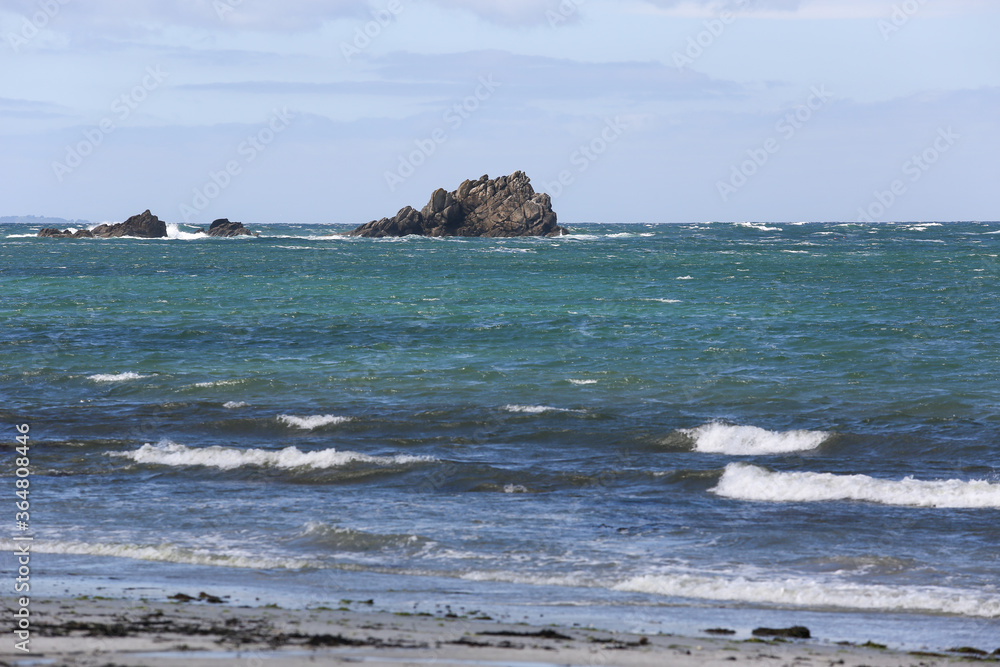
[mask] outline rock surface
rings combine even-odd
[[[259,236],[259,234],[248,229],[240,222],[232,222],[227,219],[218,219],[212,222],[207,232],[207,236],[220,237],[253,236]]]
[[[407,205],[393,217],[370,222],[355,229],[349,235],[364,237],[393,237],[416,235],[439,237],[446,236],[512,237],[525,236],[560,236],[568,232],[559,225],[548,194],[535,193],[526,174],[520,171],[492,180],[485,175],[476,181],[465,180],[453,193],[438,188],[433,194],[429,203],[420,212]]]

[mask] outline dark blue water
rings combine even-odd
[[[205,239],[174,229],[170,241],[30,239],[31,227],[0,227],[0,412],[10,444],[2,477],[13,488],[14,423],[31,424],[34,534],[48,566],[39,584],[61,594],[99,585],[116,589],[222,585],[243,597],[322,605],[354,589],[392,608],[466,598],[504,612],[664,631],[721,618],[742,630],[758,620],[809,618],[824,637],[943,646],[1000,643],[1000,263],[1000,224],[582,225],[562,239],[344,239],[328,227],[271,225],[259,239]]]

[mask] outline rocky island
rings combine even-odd
[[[131,217],[122,223],[100,225],[91,230],[84,229],[75,231],[50,228],[41,229],[37,237],[52,238],[111,238],[132,237],[152,239],[168,238],[167,225],[147,209],[144,213]],[[227,219],[214,220],[207,232],[200,230],[208,236],[217,237],[258,236],[260,235],[249,230],[241,222],[232,222]]]
[[[531,236],[558,237],[568,232],[557,224],[557,217],[548,194],[534,192],[527,175],[518,171],[510,175],[492,179],[485,175],[476,181],[466,180],[452,193],[440,188],[434,192],[428,204],[420,212],[407,205],[393,217],[370,222],[350,232],[350,236],[377,238],[416,235],[437,237],[448,236],[510,237]]]

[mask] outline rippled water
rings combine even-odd
[[[1000,224],[882,225],[587,225],[560,239],[346,239],[321,226],[270,225],[259,239],[199,239],[176,229],[170,241],[31,239],[29,227],[0,227],[0,390],[3,422],[32,424],[37,550],[46,553],[59,591],[114,582],[195,581],[296,592],[298,602],[333,602],[352,585],[389,605],[427,604],[465,594],[506,609],[535,604],[562,618],[654,628],[684,614],[749,623],[763,615],[809,617],[839,638],[862,640],[915,628],[912,641],[947,646],[954,636],[1000,644],[1000,307]]]

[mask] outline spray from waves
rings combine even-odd
[[[815,450],[832,434],[824,432],[800,430],[785,432],[768,431],[759,427],[732,425],[714,422],[692,429],[684,429],[679,432],[695,441],[695,450],[699,452],[743,456],[779,454]]]
[[[175,240],[192,240],[209,238],[205,232],[200,230],[194,233],[181,231],[179,225],[175,223],[167,223],[167,238]]]
[[[292,427],[304,430],[312,430],[332,424],[339,424],[351,421],[352,418],[332,415],[319,415],[302,417],[298,416],[281,414],[276,417],[278,421]]]
[[[364,463],[381,466],[398,465],[435,461],[433,457],[404,455],[388,456],[372,456],[355,452],[328,449],[311,452],[303,452],[293,446],[277,451],[257,449],[239,449],[216,446],[201,448],[194,448],[168,441],[162,441],[156,445],[146,444],[137,450],[126,452],[107,452],[105,455],[128,459],[140,464],[172,466],[178,467],[199,466],[230,470],[245,467],[270,467],[284,469],[326,469],[339,467],[354,463]]]
[[[96,556],[125,558],[140,560],[223,567],[258,569],[305,569],[318,565],[302,559],[286,558],[271,558],[249,555],[237,552],[225,553],[218,553],[200,549],[185,548],[167,543],[152,545],[92,543],[38,540],[32,544],[31,550],[40,553]],[[16,545],[13,541],[0,540],[0,547],[5,551],[13,551]]]
[[[614,590],[689,598],[813,608],[833,608],[871,611],[946,614],[993,618],[1000,617],[1000,596],[977,591],[935,587],[868,585],[840,582],[830,582],[800,577],[776,580],[751,580],[738,576],[711,576],[688,574],[656,575],[638,576],[614,586]]]
[[[732,463],[728,465],[717,486],[710,491],[721,496],[741,500],[775,502],[858,501],[905,507],[946,508],[1000,508],[1000,485],[982,480],[950,480],[922,481],[908,477],[901,480],[876,479],[865,475],[837,475],[826,473],[800,472],[777,473],[749,464]]]
[[[116,383],[149,378],[149,375],[143,375],[132,372],[124,372],[126,373],[114,374],[97,374],[88,376],[88,379],[100,383]]]

